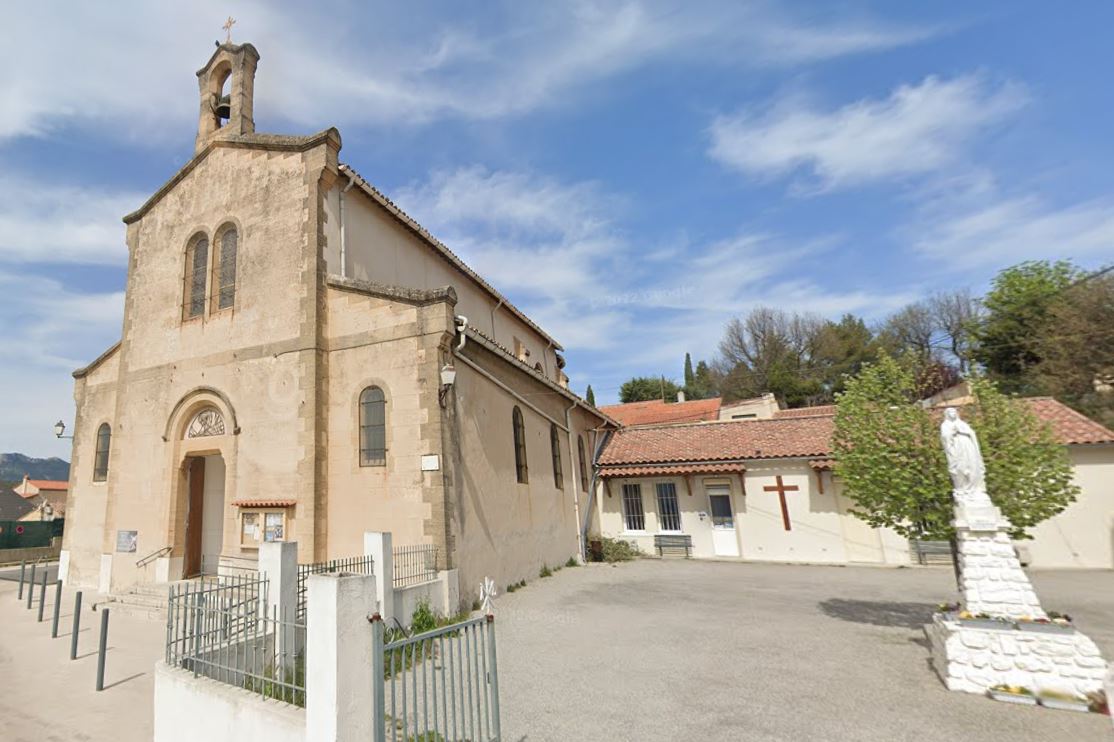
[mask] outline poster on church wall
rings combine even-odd
[[[135,553],[137,549],[138,531],[130,530],[118,530],[116,541],[116,553]]]

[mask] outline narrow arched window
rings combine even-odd
[[[553,469],[554,483],[555,487],[559,489],[563,489],[563,476],[559,433],[556,424],[551,423],[550,436]]]
[[[206,293],[206,279],[208,268],[208,240],[204,235],[200,235],[191,240],[187,248],[186,255],[183,297],[183,319],[188,319],[200,316],[204,313]]]
[[[586,453],[584,439],[582,435],[577,435],[578,447],[579,471],[582,488],[586,493],[589,487],[586,459]]]
[[[517,481],[520,483],[528,483],[528,473],[525,431],[522,414],[519,407],[515,406],[512,415],[515,460]]]
[[[216,297],[215,305],[213,311],[218,311],[233,307],[235,302],[238,242],[238,233],[234,227],[229,227],[221,233],[219,240],[219,254],[215,264],[213,284]]]
[[[367,387],[361,394],[359,399],[360,429],[360,466],[382,466],[386,464],[385,415],[385,397],[383,392],[378,386]]]
[[[106,481],[108,472],[111,435],[111,427],[106,423],[102,423],[98,429],[96,437],[93,476],[93,481],[98,482]]]

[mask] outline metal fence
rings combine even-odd
[[[393,557],[393,586],[398,588],[430,581],[437,578],[438,551],[435,545],[419,545],[394,547],[392,551]]]
[[[373,674],[376,679],[373,724],[375,742],[421,740],[459,740],[488,741],[500,739],[500,718],[494,616],[480,617],[396,641],[387,642],[387,633],[383,621],[376,616],[373,620]]]
[[[246,689],[262,696],[301,706],[305,706],[305,625],[291,616],[279,615],[277,607],[267,616],[268,581],[261,576],[229,575],[197,582],[172,585],[169,593],[165,660],[168,664],[220,682]]]
[[[309,564],[298,564],[296,620],[304,623],[306,615],[307,582],[309,575],[313,574],[337,572],[344,572],[369,575],[373,574],[374,565],[372,557],[368,556],[337,559]]]

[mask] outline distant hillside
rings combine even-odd
[[[69,479],[69,463],[57,457],[43,459],[29,457],[19,453],[1,453],[0,458],[0,481],[22,481],[24,474],[28,475],[33,479],[59,480],[64,481]]]

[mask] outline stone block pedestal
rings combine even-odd
[[[992,686],[1003,684],[1025,687],[1037,694],[1043,691],[1056,691],[1080,696],[1103,688],[1106,664],[1094,642],[1078,631],[1059,633],[1039,633],[1008,628],[986,629],[965,626],[938,613],[933,622],[924,628],[931,644],[933,666],[949,690],[983,694]]]
[[[1043,618],[1047,617],[1022,567],[1009,537],[1010,524],[996,507],[962,505],[957,508],[955,524],[957,536],[962,585],[961,592],[962,602],[968,612],[1015,618]]]

